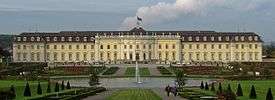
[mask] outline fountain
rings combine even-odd
[[[143,82],[140,81],[140,77],[138,65],[138,61],[136,61],[135,75],[136,81],[139,85],[140,84]]]

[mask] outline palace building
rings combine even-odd
[[[64,31],[53,33],[35,32],[31,33],[25,32],[13,37],[13,62],[36,62],[59,63],[70,63],[83,62],[87,63],[100,62],[104,62],[110,64],[121,63],[125,63],[138,60],[138,61],[148,63],[174,63],[187,64],[193,62],[225,62],[223,63],[232,62],[262,62],[262,42],[261,37],[254,32],[226,32],[204,31],[146,31],[140,27],[136,27],[129,31]]]

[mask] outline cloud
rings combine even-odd
[[[136,16],[142,17],[143,21],[143,25],[145,26],[149,26],[154,24],[161,23],[173,20],[180,19],[182,15],[202,16],[207,14],[210,8],[211,9],[226,9],[240,11],[247,11],[254,10],[260,7],[264,4],[268,2],[268,0],[177,0],[173,3],[160,2],[155,5],[149,6],[140,7],[137,11],[135,15],[135,16],[125,18],[121,25],[120,29],[123,30],[128,30],[136,26]]]

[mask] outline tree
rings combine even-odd
[[[58,82],[56,82],[55,87],[55,92],[59,92],[59,86]]]
[[[222,93],[222,86],[220,82],[218,88],[218,93]]]
[[[271,89],[272,88],[269,88],[266,96],[266,100],[273,100],[273,95]]]
[[[71,87],[69,82],[68,80],[66,87],[66,89],[71,89]]]
[[[177,71],[176,74],[176,80],[179,86],[179,87],[183,87],[185,84],[186,79],[185,78],[183,72],[184,71]]]
[[[249,97],[251,99],[256,99],[257,98],[256,91],[254,85],[252,85]]]
[[[51,86],[50,82],[48,82],[47,91],[47,93],[51,93]]]
[[[225,92],[225,96],[226,100],[236,100],[236,96],[232,91],[230,84],[228,84],[227,91]]]
[[[39,81],[37,89],[37,94],[41,95],[42,93],[42,89],[40,83]]]
[[[204,84],[202,80],[201,82],[200,89],[204,89]]]
[[[99,84],[99,77],[97,75],[96,70],[95,72],[94,68],[91,68],[90,78],[89,85],[92,86]]]
[[[228,83],[227,92],[232,92],[232,90],[230,84],[229,85]]]
[[[238,84],[236,95],[239,96],[243,96],[243,92],[242,89],[241,84]]]
[[[62,81],[61,88],[61,90],[64,90],[65,88],[64,81]]]
[[[205,90],[209,90],[209,87],[207,81],[205,84]]]
[[[211,91],[215,91],[215,86],[213,82],[211,85]]]
[[[29,85],[29,83],[27,81],[24,92],[24,96],[31,96],[31,91]]]
[[[16,97],[16,93],[15,90],[14,85],[11,85],[10,90],[11,94],[12,92],[12,97],[10,98],[14,99]]]

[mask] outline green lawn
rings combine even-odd
[[[251,85],[254,85],[256,90],[257,95],[257,99],[255,100],[265,100],[266,94],[269,87],[272,88],[273,97],[275,94],[274,95],[275,91],[275,80],[258,80],[256,81],[226,81],[222,83],[222,85],[223,89],[227,89],[228,84],[232,85],[231,86],[231,89],[236,93],[238,83],[240,83],[242,87],[244,95],[243,97],[238,97],[238,99],[243,100],[248,100],[249,98],[249,94],[251,89]],[[216,91],[218,88],[218,84],[216,84]]]
[[[128,90],[124,90],[118,91],[112,94],[111,96],[107,97],[107,100],[161,100],[161,98],[156,94],[150,90],[148,89],[126,89]]]
[[[125,74],[127,76],[135,76],[135,67],[127,67]],[[142,67],[144,68],[139,68],[140,75],[143,76],[149,76],[150,74],[150,72],[148,68]]]
[[[4,90],[9,89],[11,85],[14,85],[15,86],[16,96],[16,100],[22,100],[26,99],[23,95],[26,83],[26,81],[20,81],[16,80],[18,81],[12,80],[0,80],[0,90]],[[31,94],[32,96],[36,96],[37,94],[37,89],[38,81],[29,81],[30,88],[31,90]],[[45,94],[46,92],[48,82],[44,81],[42,82],[40,82],[42,89],[43,92],[41,93]],[[55,85],[55,84],[51,84],[51,90],[53,93]]]

